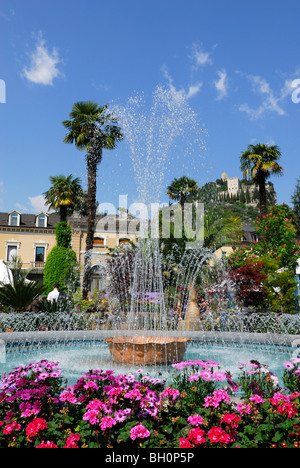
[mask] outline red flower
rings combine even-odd
[[[26,428],[26,434],[29,438],[34,437],[37,435],[40,430],[43,430],[48,427],[47,424],[46,420],[39,418],[35,418],[31,423],[30,422]]]
[[[231,438],[229,434],[228,434],[223,430],[220,427],[214,426],[212,428],[208,433],[209,440],[213,443],[219,443],[228,444],[231,440]]]

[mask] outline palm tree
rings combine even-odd
[[[88,176],[87,211],[87,234],[86,243],[85,266],[83,284],[83,298],[86,300],[88,293],[91,265],[91,257],[90,253],[93,248],[93,244],[96,213],[96,191],[97,187],[96,182],[97,172],[97,168],[102,159],[102,153],[103,149],[111,150],[115,148],[117,143],[123,139],[123,136],[120,128],[117,124],[117,120],[113,115],[108,112],[107,105],[100,108],[96,102],[89,101],[81,102],[74,103],[70,116],[70,120],[63,121],[63,125],[69,130],[63,141],[70,144],[74,142],[77,149],[86,151],[86,160]]]
[[[196,181],[185,176],[178,179],[175,178],[167,188],[167,193],[170,199],[179,202],[183,209],[184,204],[190,200],[192,196],[196,194],[199,190],[198,185]]]
[[[167,188],[167,192],[166,192],[171,200],[178,201],[181,207],[182,223],[182,228],[184,233],[184,213],[185,203],[193,200],[195,196],[199,191],[198,185],[196,181],[187,177],[188,176],[183,176],[178,179],[176,177]]]
[[[261,218],[267,214],[267,204],[266,181],[272,175],[283,175],[283,168],[278,163],[281,157],[281,153],[277,145],[270,146],[260,143],[256,145],[249,145],[247,150],[243,152],[240,158],[241,164],[241,168],[244,178],[252,179],[253,183],[257,184],[259,187],[260,211]]]
[[[60,218],[61,221],[66,221],[68,215],[72,214],[76,210],[80,210],[83,202],[84,196],[84,192],[81,186],[80,178],[73,179],[72,174],[66,177],[63,175],[58,176],[50,176],[50,181],[52,185],[48,191],[43,194],[50,209],[59,210]]]

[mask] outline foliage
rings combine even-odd
[[[247,150],[243,152],[240,158],[242,172],[244,177],[252,180],[259,187],[260,209],[261,218],[267,214],[267,204],[266,181],[272,174],[279,175],[283,175],[283,169],[278,162],[282,156],[280,150],[277,145],[270,146],[261,143],[254,145],[249,145]]]
[[[260,277],[265,294],[263,306],[275,312],[280,312],[295,313],[297,295],[296,291],[297,287],[294,275],[294,269],[300,253],[300,243],[296,238],[296,229],[294,224],[293,215],[290,209],[286,204],[278,205],[272,207],[267,215],[261,219],[257,219],[256,230],[259,240],[248,245],[243,245],[232,254],[230,258],[229,263],[233,272],[242,268],[247,268],[251,265],[259,264],[260,266],[257,272],[257,278]],[[266,275],[264,279],[262,275]]]
[[[261,221],[257,219],[256,231],[260,241],[255,246],[255,253],[260,256],[269,255],[278,259],[281,267],[294,268],[300,252],[300,244],[296,239],[296,230],[290,208],[286,204],[274,205],[266,216]]]
[[[244,266],[230,269],[229,274],[231,280],[234,284],[234,290],[235,298],[240,305],[259,308],[263,305],[266,294],[266,290],[264,286],[267,276],[262,272],[263,263],[258,261],[244,263]]]
[[[102,318],[107,318],[108,314],[109,314],[110,306],[107,295],[104,291],[100,291],[96,290],[89,293],[87,300],[82,299],[82,293],[78,290],[73,296],[73,302],[75,309],[79,312],[101,312]]]
[[[76,253],[72,249],[61,246],[54,246],[47,257],[44,272],[44,279],[45,293],[48,294],[53,289],[53,285],[55,282],[59,283],[61,291],[70,292],[74,291],[78,288],[79,284],[78,266],[77,262]]]
[[[181,206],[195,198],[198,192],[198,185],[196,181],[185,176],[183,176],[178,179],[176,177],[167,188],[167,194],[171,200],[178,201]]]
[[[12,274],[13,282],[12,284],[5,284],[0,287],[0,303],[2,307],[7,308],[3,310],[6,311],[13,310],[17,312],[25,311],[37,298],[43,294],[44,288],[42,284],[27,280],[27,277],[30,272],[30,270],[23,269],[23,264],[20,258],[16,257],[7,264]]]
[[[50,209],[59,210],[61,221],[66,221],[67,216],[70,216],[75,210],[80,211],[86,199],[86,192],[82,189],[80,179],[78,178],[73,179],[72,174],[66,177],[62,175],[49,177],[52,185],[48,191],[43,194]]]
[[[55,227],[56,241],[57,245],[66,248],[70,248],[71,246],[71,241],[72,235],[71,228],[67,223],[66,221],[62,221],[58,223],[57,223]]]
[[[292,195],[293,211],[293,212],[295,216],[295,225],[297,229],[297,238],[299,238],[300,236],[300,179],[297,179],[296,185],[294,191]]]
[[[45,288],[41,284],[34,282],[26,282],[26,280],[20,280],[22,281],[15,282],[14,285],[9,284],[3,285],[0,289],[0,303],[5,306],[16,311],[23,311],[27,309],[29,305],[33,303],[39,296],[43,294]]]
[[[88,177],[87,206],[87,229],[86,246],[85,265],[83,281],[83,298],[87,299],[90,275],[91,270],[90,265],[90,252],[93,248],[93,243],[96,212],[97,166],[102,162],[102,153],[104,149],[109,150],[115,149],[118,142],[122,141],[123,137],[121,129],[117,124],[117,118],[112,114],[108,112],[108,106],[99,107],[98,104],[92,101],[81,101],[75,103],[69,116],[71,120],[66,120],[62,122],[68,132],[63,141],[69,144],[75,143],[75,145],[78,149],[87,151],[86,158]]]
[[[283,382],[285,386],[288,390],[292,392],[296,391],[300,392],[300,358],[294,358],[290,361],[287,361],[284,363],[285,369],[283,376]]]
[[[173,365],[176,372],[169,384],[159,378],[151,378],[140,369],[130,374],[118,375],[111,371],[90,370],[73,387],[63,386],[63,379],[58,364],[44,361],[17,368],[2,379],[0,386],[1,393],[0,420],[0,448],[113,448],[119,450],[141,448],[257,448],[280,447],[299,448],[299,411],[300,407],[299,378],[290,383],[290,394],[278,387],[278,381],[258,363],[250,362],[250,371],[245,371],[246,363],[237,382],[248,390],[239,403],[235,403],[231,397],[229,388],[235,391],[239,388],[229,373],[222,372],[215,361],[185,361]]]

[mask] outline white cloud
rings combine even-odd
[[[239,106],[239,110],[246,113],[252,121],[260,118],[267,112],[274,112],[278,115],[282,116],[286,114],[285,110],[283,109],[282,104],[286,97],[290,95],[292,91],[291,80],[286,80],[283,86],[280,91],[279,95],[276,96],[274,92],[271,88],[269,84],[263,77],[251,75],[247,77],[251,84],[253,93],[260,95],[262,98],[261,104],[256,108],[251,107],[246,103]]]
[[[222,70],[217,72],[219,79],[213,82],[218,93],[217,100],[220,100],[227,96],[228,92],[228,81],[227,74],[225,70]]]
[[[32,209],[34,213],[44,212],[48,212],[48,205],[46,205],[44,196],[42,195],[38,195],[34,197],[29,197],[29,200],[31,204],[31,211]]]
[[[162,69],[163,75],[168,81],[168,83],[170,90],[175,98],[179,100],[185,99],[189,99],[197,95],[199,92],[202,86],[202,82],[198,82],[190,86],[189,87],[187,92],[183,89],[177,90],[174,85],[173,83],[173,79],[170,74],[166,66],[163,66]]]
[[[211,65],[213,64],[212,57],[211,59],[212,52],[205,51],[203,47],[197,44],[193,44],[192,49],[192,54],[191,58],[194,64],[194,66],[197,70],[200,67],[207,65]]]
[[[191,98],[197,95],[201,88],[203,83],[202,82],[198,82],[195,84],[190,86],[187,94],[186,95],[187,99]]]
[[[30,67],[23,67],[23,76],[29,81],[36,84],[53,85],[53,80],[61,75],[61,73],[57,67],[61,60],[59,57],[57,50],[53,48],[52,52],[49,52],[46,46],[45,40],[43,39],[42,34],[40,34],[35,48],[30,55]]]

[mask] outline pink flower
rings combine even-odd
[[[87,382],[84,386],[85,391],[86,390],[90,389],[94,390],[98,390],[99,388],[95,382],[91,381]]]
[[[191,444],[189,440],[184,438],[179,438],[180,444],[180,448],[194,448]]]
[[[59,397],[59,400],[63,402],[66,401],[70,403],[75,404],[77,401],[76,395],[74,394],[72,390],[67,390],[63,392],[62,392]]]
[[[266,401],[263,398],[256,394],[255,395],[251,395],[249,399],[249,400],[254,402],[254,403],[258,404],[260,403],[262,404]]]
[[[58,448],[58,446],[52,442],[48,441],[45,443],[43,440],[40,445],[39,445],[35,447],[39,449],[42,448]]]
[[[7,425],[3,430],[3,432],[6,436],[7,435],[11,433],[15,430],[15,431],[19,431],[21,429],[21,425],[16,422],[12,422],[12,423]]]
[[[199,415],[198,414],[194,414],[194,415],[187,418],[188,423],[191,425],[196,426],[200,426],[198,425],[203,424],[203,418]]]
[[[133,441],[134,440],[138,438],[146,438],[150,436],[151,435],[148,429],[142,424],[139,424],[135,426],[130,430],[130,437]]]
[[[200,375],[194,374],[193,374],[189,376],[188,379],[190,382],[197,381],[198,381],[200,377],[198,376]]]
[[[100,423],[100,426],[103,431],[104,431],[109,428],[110,428],[117,423],[115,419],[109,416],[104,416],[106,417],[103,417]]]
[[[226,376],[224,372],[216,372],[213,374],[213,378],[217,381],[222,381],[226,379]]]
[[[139,400],[141,399],[143,395],[141,393],[139,389],[133,389],[126,393],[125,392],[124,398],[135,399],[135,400]]]
[[[80,434],[71,434],[67,439],[66,444],[67,445],[63,447],[65,448],[79,448],[76,443],[78,442],[80,438]]]
[[[212,380],[213,376],[213,374],[207,369],[205,370],[200,371],[200,377],[204,380]]]
[[[168,387],[160,394],[161,397],[165,397],[173,400],[173,403],[180,395],[180,394],[179,390]]]
[[[284,363],[284,367],[289,370],[292,370],[294,367],[293,363],[289,361],[285,361]]]

